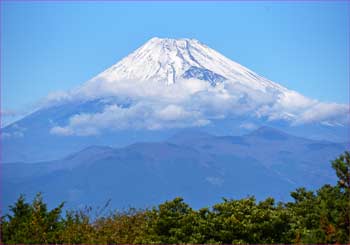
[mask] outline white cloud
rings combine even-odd
[[[130,101],[129,106],[121,106],[117,103],[107,103],[102,111],[95,113],[79,113],[71,117],[66,125],[57,125],[51,129],[51,133],[61,135],[93,135],[98,134],[103,130],[145,129],[152,130],[207,125],[213,120],[245,115],[254,115],[259,118],[265,118],[269,120],[284,120],[293,125],[306,123],[321,122],[335,123],[337,120],[344,121],[348,110],[348,106],[332,103],[323,103],[308,98],[294,91],[268,87],[265,91],[246,86],[238,82],[226,81],[213,87],[204,81],[192,79],[190,80],[183,80],[171,85],[158,82],[146,81],[123,81],[111,82],[92,80],[75,90],[67,93],[51,94],[48,100],[48,104],[62,103],[78,100],[84,101],[99,98],[119,98],[115,101]],[[252,128],[252,125],[240,125],[246,128]]]
[[[191,116],[191,113],[186,111],[181,107],[177,105],[169,105],[167,106],[159,111],[160,112],[156,112],[156,115],[161,119],[167,121],[181,120],[187,118]]]
[[[64,127],[57,126],[53,127],[50,131],[50,133],[59,135],[63,135],[66,136],[71,135],[73,134],[73,130],[68,127]]]
[[[209,123],[209,121],[202,118],[202,116],[198,113],[188,112],[179,106],[175,105],[158,104],[146,102],[139,102],[129,107],[122,107],[115,104],[106,106],[102,112],[96,113],[84,113],[75,115],[70,118],[68,124],[64,127],[55,127],[51,129],[51,133],[61,135],[75,135],[86,136],[99,134],[101,130],[110,129],[114,130],[135,129],[144,129],[153,130],[167,128],[178,128],[190,126],[201,126]]]
[[[25,109],[20,110],[6,109],[3,108],[0,113],[1,117],[1,126],[4,127],[22,118],[30,113],[31,111],[30,109],[24,110]]]
[[[301,114],[299,120],[295,122],[299,124],[305,123],[309,123],[322,122],[330,124],[334,123],[338,124],[342,124],[346,123],[349,119],[349,114],[350,110],[348,105],[345,105],[333,103],[318,103],[308,108]]]
[[[1,132],[1,137],[4,138],[19,138],[24,137],[26,129],[27,128],[21,127],[17,124],[12,124],[14,125],[10,126],[10,130],[7,132]]]
[[[224,183],[224,179],[221,177],[206,177],[205,180],[211,184],[216,186],[220,186]]]
[[[243,122],[240,126],[240,128],[246,129],[249,130],[253,130],[258,128],[258,126],[252,123],[246,122],[244,124]]]
[[[283,93],[278,96],[278,101],[277,105],[278,105],[286,111],[290,112],[291,113],[298,113],[303,110],[309,108],[318,103],[316,100],[313,100],[302,95],[294,91],[290,90]]]

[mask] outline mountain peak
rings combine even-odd
[[[207,46],[196,39],[182,38],[177,39],[153,37],[144,44],[122,60],[96,76],[92,81],[105,81],[109,82],[122,81],[155,81],[164,83],[169,85],[181,80],[197,79],[207,81],[213,86],[226,80],[247,84],[257,89],[264,89],[267,87],[283,88],[282,87],[258,75]]]
[[[207,139],[215,137],[216,136],[212,135],[200,130],[188,129],[183,129],[175,134],[166,141],[169,142],[179,144],[181,144],[186,142],[198,140],[203,139]]]
[[[263,126],[259,128],[250,133],[249,136],[263,138],[269,140],[283,140],[288,138],[291,137],[290,135],[278,129],[271,127],[267,126]]]
[[[151,43],[174,43],[191,42],[195,42],[199,43],[200,42],[196,39],[190,38],[167,38],[153,37],[148,41],[144,44]]]
[[[147,42],[128,56],[110,68],[98,75],[99,79],[110,81],[121,80],[151,80],[164,82],[167,84],[173,84],[179,79],[183,78],[183,74],[188,70],[194,67],[201,69],[205,68],[203,64],[203,58],[206,54],[206,47],[197,40],[184,38],[179,39],[163,38],[154,37]],[[197,60],[199,55],[202,56],[200,61]]]

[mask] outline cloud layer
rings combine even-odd
[[[323,103],[306,97],[294,91],[272,87],[262,88],[257,89],[238,82],[226,81],[214,87],[202,80],[189,79],[191,80],[181,80],[174,84],[170,85],[158,82],[146,81],[121,81],[113,82],[92,80],[75,90],[65,93],[50,94],[45,106],[49,106],[79,101],[86,101],[106,98],[110,98],[101,111],[94,113],[77,113],[69,118],[68,123],[64,125],[56,125],[51,129],[51,133],[61,135],[94,135],[106,130],[144,129],[153,130],[209,125],[214,119],[223,119],[247,115],[269,121],[280,120],[286,121],[293,125],[312,123],[324,123],[328,125],[338,125],[347,123],[349,109],[347,105],[332,103]],[[121,103],[126,101],[129,103]]]

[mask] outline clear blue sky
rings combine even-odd
[[[145,3],[139,2],[63,2],[2,2],[1,37],[2,46],[1,55],[2,110],[22,110],[31,106],[51,92],[73,88],[110,66],[154,36],[175,38],[184,37],[195,38],[254,71],[291,89],[296,90],[305,95],[322,101],[347,103],[349,95],[347,77],[348,73],[349,18],[349,2],[217,2],[149,2]]]

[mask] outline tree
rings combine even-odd
[[[16,203],[12,206],[10,206],[10,210],[11,214],[4,216],[2,222],[2,237],[3,241],[10,244],[13,243],[30,243],[34,244],[45,243],[59,243],[59,232],[62,227],[60,216],[64,203],[62,203],[56,208],[50,211],[47,210],[47,206],[43,201],[41,193],[38,193],[31,204],[27,203],[25,200],[24,195],[20,195]]]
[[[184,202],[182,198],[178,197],[170,201],[168,201],[163,204],[159,205],[158,210],[153,211],[157,214],[153,217],[155,217],[154,229],[155,233],[159,236],[161,243],[166,243],[170,244],[175,243],[188,243],[193,233],[193,225],[195,221],[195,217],[194,212],[190,206]]]
[[[341,155],[336,159],[332,162],[332,166],[335,171],[339,179],[337,185],[342,193],[339,199],[338,203],[340,207],[341,212],[339,220],[338,219],[339,225],[339,232],[342,233],[337,236],[344,242],[350,243],[350,154],[347,150],[345,153]]]
[[[336,159],[332,162],[332,166],[335,171],[336,171],[336,175],[337,175],[339,179],[338,182],[339,187],[343,188],[344,189],[349,193],[350,191],[350,154],[347,150],[345,153],[341,155]]]
[[[2,219],[2,240],[7,243],[29,243],[28,236],[30,229],[30,223],[32,212],[30,204],[26,203],[24,195],[20,195],[16,203],[8,208],[12,214],[5,215]]]

